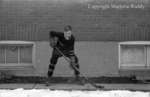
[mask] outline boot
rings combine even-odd
[[[51,78],[53,74],[54,73],[50,70],[48,70],[47,74],[48,78]]]
[[[50,69],[47,73],[47,79],[45,83],[47,87],[48,86],[51,84],[51,80],[53,72],[51,72]]]

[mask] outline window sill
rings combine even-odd
[[[121,70],[150,70],[150,66],[122,66],[118,69]]]
[[[33,69],[34,68],[33,64],[0,64],[0,70],[20,70]]]

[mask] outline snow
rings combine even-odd
[[[122,90],[102,91],[78,91],[80,90],[76,91],[78,90],[74,91],[69,91],[57,90],[41,89],[23,90],[25,89],[17,89],[13,90],[0,90],[0,97],[149,97],[150,95],[150,93],[148,92],[132,91]]]

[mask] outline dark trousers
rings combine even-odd
[[[78,59],[76,55],[75,56],[74,51],[62,51],[61,49],[61,51],[64,55],[70,59],[70,65],[71,67],[74,71],[75,76],[78,76],[80,74],[79,69]],[[48,73],[48,77],[51,77],[53,74],[55,68],[55,64],[56,65],[59,58],[63,56],[55,49],[54,49],[52,53],[52,56],[50,60],[49,68]],[[76,68],[79,70],[74,69]]]

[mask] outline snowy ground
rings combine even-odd
[[[148,92],[132,91],[114,90],[116,91],[71,91],[55,90],[55,91],[47,89],[38,89],[26,90],[19,88],[21,89],[9,90],[0,90],[0,97],[150,97],[150,93]]]

